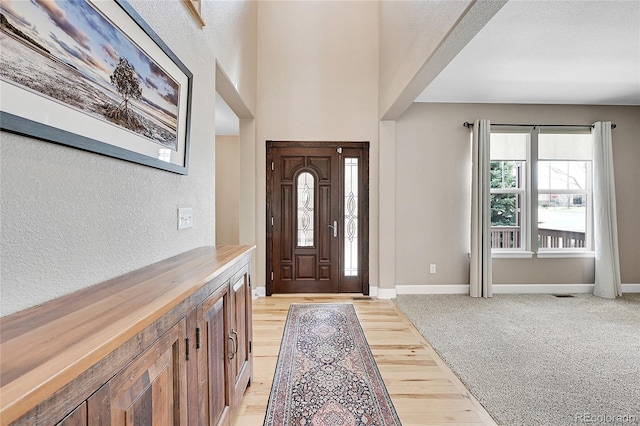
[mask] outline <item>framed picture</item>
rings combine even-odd
[[[202,0],[183,0],[188,9],[191,13],[193,17],[201,28],[205,26],[205,23],[202,17],[201,10],[201,4]]]
[[[76,0],[40,1],[5,0],[0,3],[0,33],[2,49],[0,60],[1,126],[3,130],[134,162],[180,174],[188,174],[190,113],[192,74],[125,0],[103,1]]]

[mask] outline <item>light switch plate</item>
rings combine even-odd
[[[191,228],[193,225],[193,208],[178,208],[178,230],[182,229]]]

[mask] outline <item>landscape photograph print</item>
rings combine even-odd
[[[0,32],[2,51],[0,63],[0,78],[6,82],[133,133],[167,149],[177,151],[179,147],[178,129],[180,98],[180,85],[165,70],[87,0],[0,0]],[[3,103],[12,101],[4,98]]]

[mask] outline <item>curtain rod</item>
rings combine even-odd
[[[582,127],[586,127],[593,128],[593,125],[568,125],[562,124],[558,125],[542,124],[495,124],[491,123],[492,126],[503,126],[526,127]],[[474,123],[468,122],[464,122],[463,125],[465,127],[470,128],[474,126]],[[617,127],[616,124],[612,124],[610,128],[614,129]]]

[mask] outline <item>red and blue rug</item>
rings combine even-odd
[[[380,426],[401,425],[358,320],[354,307],[350,304],[292,304],[289,309],[268,405],[264,426],[294,425],[299,426]]]

